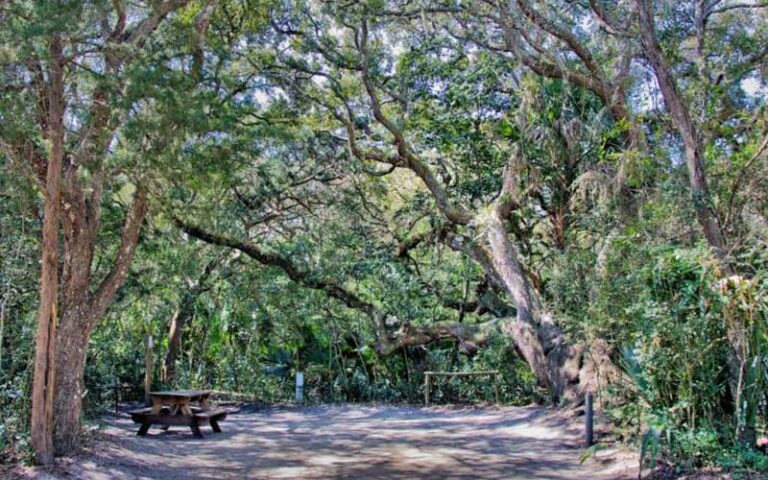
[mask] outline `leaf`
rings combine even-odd
[[[601,444],[596,443],[582,452],[579,457],[579,463],[582,464],[589,458],[595,454],[595,453],[603,448]]]
[[[659,430],[654,427],[650,427],[644,434],[640,458],[640,464],[641,470],[647,454],[650,456],[649,463],[649,469],[654,470],[658,453],[660,434]]]

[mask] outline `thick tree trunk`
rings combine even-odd
[[[543,386],[553,388],[553,379],[547,365],[546,356],[540,336],[535,316],[535,306],[531,296],[530,287],[519,260],[515,247],[509,240],[505,229],[498,212],[494,209],[485,220],[484,226],[494,268],[498,274],[505,288],[514,301],[516,309],[516,315],[514,320],[506,325],[505,331],[513,340],[518,349]]]
[[[99,199],[98,194],[86,199],[82,190],[77,183],[76,176],[70,171],[67,176],[67,209],[62,222],[64,233],[64,256],[61,292],[62,320],[56,338],[56,386],[54,444],[56,455],[67,455],[76,452],[80,443],[80,422],[82,399],[85,393],[83,380],[88,345],[92,331],[105,314],[119,288],[124,284],[138,242],[141,225],[146,213],[146,190],[139,184],[124,222],[121,241],[110,271],[91,294],[92,275],[91,262],[94,255],[96,237],[98,233]]]
[[[498,210],[492,210],[483,221],[489,254],[495,271],[517,308],[516,318],[505,325],[504,331],[512,340],[542,385],[551,391],[554,401],[578,402],[584,392],[598,390],[600,386],[617,381],[622,375],[620,369],[611,361],[609,349],[603,343],[593,342],[588,345],[573,344],[568,342],[563,332],[543,305],[537,292],[533,287],[520,262],[516,248],[509,238]]]
[[[56,455],[66,455],[77,451],[80,444],[80,423],[82,400],[85,394],[84,381],[84,372],[88,342],[91,334],[83,328],[88,319],[88,313],[75,310],[64,313],[57,341],[56,374],[57,392],[55,406],[56,415],[55,419],[54,442]]]
[[[32,394],[31,437],[36,462],[40,464],[52,464],[54,455],[53,440],[54,399],[58,285],[57,266],[58,232],[60,193],[60,182],[64,151],[64,124],[63,52],[60,38],[54,37],[50,45],[49,128],[49,138],[51,145],[48,160],[46,178],[46,191],[43,222],[40,297],[36,343],[35,368]]]

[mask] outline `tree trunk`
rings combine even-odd
[[[684,144],[693,205],[705,238],[719,260],[723,272],[729,276],[736,273],[728,258],[727,243],[718,217],[711,204],[710,192],[707,184],[702,145],[688,108],[678,90],[668,64],[658,44],[655,29],[653,6],[649,0],[635,0],[638,9],[641,40],[646,55],[652,66],[668,110]],[[734,403],[739,403],[738,385],[742,370],[742,366],[739,355],[744,334],[742,326],[733,323],[728,325],[727,334],[731,348],[728,353],[729,385]]]
[[[186,292],[180,304],[175,310],[169,322],[168,350],[164,359],[161,372],[163,382],[173,383],[175,379],[175,364],[180,349],[182,332],[184,326],[191,316],[191,311],[184,308],[186,299],[189,292]]]
[[[35,461],[39,464],[52,464],[54,455],[53,440],[54,400],[58,283],[57,267],[58,231],[60,192],[60,182],[64,151],[64,129],[63,120],[65,107],[63,81],[63,53],[61,39],[55,36],[50,43],[49,131],[49,139],[51,143],[46,174],[46,190],[42,236],[42,247],[40,301],[36,339],[35,367],[33,384],[31,422],[31,440],[35,455]]]
[[[200,277],[195,283],[190,282],[189,288],[183,295],[178,307],[175,310],[169,322],[168,350],[164,359],[161,372],[163,381],[172,383],[175,379],[175,372],[176,362],[180,351],[183,328],[192,317],[194,312],[194,304],[202,293],[208,290],[207,281],[218,263],[218,258],[209,262],[205,267]]]
[[[169,323],[169,327],[168,350],[164,359],[162,369],[163,381],[171,383],[175,381],[175,373],[176,362],[180,352],[181,343],[183,328],[193,316],[193,306],[200,292],[195,289],[191,289],[185,293],[180,304],[174,312]]]
[[[622,377],[622,372],[610,359],[610,350],[605,344],[595,341],[587,345],[570,343],[566,340],[564,332],[557,326],[551,314],[543,306],[537,291],[533,287],[520,262],[516,248],[509,238],[498,210],[492,210],[483,223],[490,256],[494,268],[505,289],[512,299],[517,309],[516,317],[503,327],[504,332],[510,337],[536,376],[540,384],[550,390],[555,401],[578,402],[586,391],[597,391],[601,385],[614,382]],[[484,268],[489,266],[481,261]]]
[[[90,332],[83,329],[83,325],[88,320],[87,313],[75,310],[64,313],[57,341],[56,375],[57,391],[55,406],[55,419],[54,444],[57,455],[66,455],[77,451],[80,444],[80,423],[82,400],[85,394],[84,381],[84,372],[88,342],[90,337]]]
[[[106,313],[118,290],[124,283],[138,242],[141,225],[146,213],[146,192],[140,183],[137,187],[133,202],[125,216],[121,241],[110,271],[94,291],[90,292],[93,281],[91,264],[94,254],[99,223],[98,194],[86,199],[84,191],[78,186],[75,172],[67,171],[66,186],[67,209],[62,219],[64,238],[61,293],[62,319],[56,338],[56,386],[54,445],[57,456],[75,453],[80,445],[80,419],[84,389],[84,373],[88,343],[93,330]]]
[[[681,96],[666,60],[660,48],[656,37],[652,6],[650,0],[635,0],[638,6],[641,41],[646,55],[655,73],[664,100],[673,122],[683,141],[693,204],[698,220],[708,244],[714,249],[716,255],[722,260],[724,269],[729,275],[733,270],[726,259],[727,247],[718,217],[712,207],[709,189],[707,183],[702,147],[688,109]]]
[[[553,379],[547,365],[546,356],[540,336],[537,330],[538,325],[535,318],[534,303],[530,293],[530,286],[519,261],[516,249],[509,239],[498,212],[494,209],[485,221],[486,238],[489,246],[493,265],[507,291],[512,298],[516,308],[516,315],[513,321],[508,323],[505,327],[506,332],[513,340],[518,349],[538,379],[541,385],[547,388],[553,388]]]

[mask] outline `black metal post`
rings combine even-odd
[[[593,427],[594,421],[593,402],[592,393],[587,392],[585,396],[585,445],[587,449],[593,445]]]

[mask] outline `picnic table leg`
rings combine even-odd
[[[191,429],[195,437],[199,438],[203,438],[203,435],[196,421],[193,420],[192,424],[190,425],[190,429]]]
[[[148,433],[149,429],[151,426],[151,422],[143,422],[138,432],[137,433],[138,436],[144,436]]]
[[[222,431],[218,423],[217,419],[213,418],[212,417],[209,421],[209,422],[212,428],[213,432],[217,433],[221,433]]]
[[[184,415],[188,416],[192,416],[193,414],[189,401],[185,399],[179,401],[178,406],[178,411],[179,411]]]
[[[162,398],[154,397],[152,399],[153,406],[152,404],[152,414],[156,415],[160,413],[162,409],[163,404],[162,402]]]

